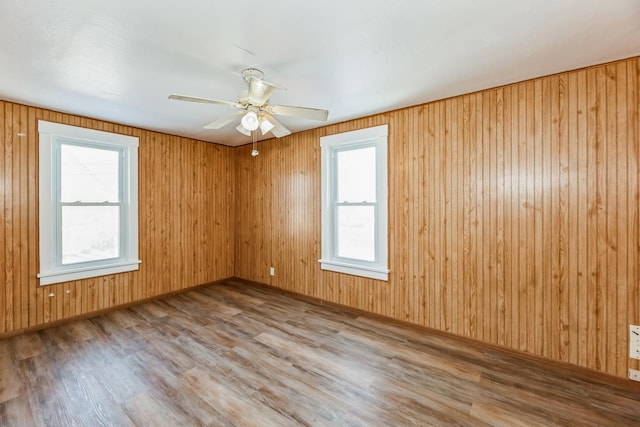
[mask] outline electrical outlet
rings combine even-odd
[[[270,276],[275,276],[275,267],[270,267]]]
[[[630,380],[636,381],[640,382],[640,370],[633,369],[629,369],[629,373],[628,376]]]
[[[630,325],[629,342],[629,357],[635,359],[640,359],[640,326],[634,325]]]

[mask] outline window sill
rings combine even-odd
[[[139,269],[140,260],[134,260],[115,264],[111,264],[91,267],[80,268],[58,271],[52,271],[40,273],[36,276],[40,279],[40,285],[48,285],[76,280],[102,276],[137,270]]]
[[[381,268],[360,266],[360,265],[346,263],[329,260],[320,259],[319,261],[321,265],[321,269],[341,273],[376,279],[377,280],[388,281],[388,275],[390,270]]]

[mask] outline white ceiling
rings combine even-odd
[[[265,80],[287,88],[272,95],[271,103],[329,109],[329,122],[333,123],[500,85],[640,54],[640,1],[636,0],[365,0],[334,0],[312,1],[290,0],[1,0],[0,5],[0,98],[61,111],[233,146],[251,142],[231,125],[217,131],[201,129],[204,125],[231,112],[227,107],[167,100],[171,93],[235,101],[246,86],[239,71],[253,66],[265,72]],[[279,117],[280,121],[294,132],[323,125],[313,121]]]

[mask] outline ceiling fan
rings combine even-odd
[[[277,137],[282,137],[292,133],[272,116],[275,115],[288,116],[321,121],[327,121],[329,111],[321,109],[279,105],[270,105],[269,99],[274,90],[278,88],[274,85],[263,80],[263,72],[254,68],[248,68],[242,71],[242,76],[248,85],[248,89],[244,91],[236,102],[225,101],[172,94],[169,99],[193,102],[214,104],[227,106],[239,110],[204,126],[205,129],[219,129],[240,118],[240,123],[235,129],[248,136],[259,128],[263,135],[270,132]]]

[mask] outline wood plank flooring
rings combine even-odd
[[[232,426],[342,426],[461,425],[550,426],[554,425],[605,426],[637,425],[640,414],[640,384],[611,380],[544,362],[522,359],[504,352],[348,310],[306,301],[269,289],[233,280],[217,285],[41,331],[0,340],[0,426]]]

